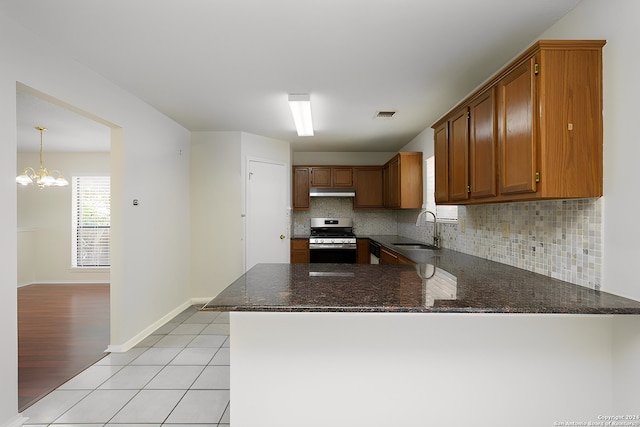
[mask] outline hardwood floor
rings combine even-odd
[[[39,399],[106,355],[105,350],[109,343],[109,322],[110,316],[109,285],[94,284],[44,285],[35,284],[18,288],[18,383],[19,411],[23,410]]]

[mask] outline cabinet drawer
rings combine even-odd
[[[309,248],[309,240],[307,239],[291,239],[291,249],[299,249],[303,250]]]

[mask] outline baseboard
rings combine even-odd
[[[197,298],[192,298],[191,301],[191,305],[198,306],[203,306],[205,305],[213,299],[215,297],[199,297]]]
[[[91,281],[83,280],[81,281],[39,281],[23,283],[18,283],[17,287],[22,287],[32,285],[60,285],[77,284],[102,285],[106,285],[111,284],[103,280],[97,281]]]
[[[105,351],[111,353],[120,353],[128,351],[150,335],[159,328],[165,324],[186,309],[192,305],[192,301],[188,300],[183,303],[155,322],[126,342],[119,345],[109,345]]]
[[[0,427],[18,427],[24,425],[28,419],[28,418],[21,415],[22,414],[17,414],[16,416],[1,424],[0,423]]]

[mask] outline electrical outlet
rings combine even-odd
[[[510,235],[510,226],[509,222],[502,222],[502,237],[504,238],[508,238]]]
[[[466,231],[466,220],[463,218],[459,220],[460,230],[461,233],[465,233]]]

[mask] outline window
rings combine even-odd
[[[72,178],[72,267],[80,268],[93,267],[110,267],[110,176],[77,176]]]
[[[435,192],[435,159],[433,155],[425,160],[426,166],[426,181],[427,189],[426,193],[427,197],[426,204],[426,209],[436,213],[438,221],[451,222],[456,222],[458,218],[458,207],[454,205],[440,205],[436,206],[434,194]]]

